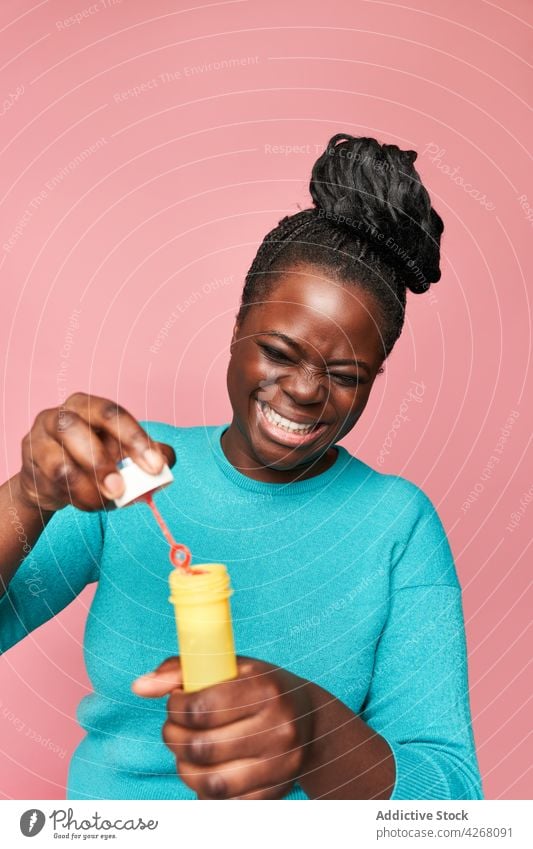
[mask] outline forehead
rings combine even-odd
[[[250,322],[246,321],[248,333],[258,333],[274,329],[284,333],[300,343],[307,343],[317,348],[325,355],[347,355],[355,349],[362,353],[363,348],[369,357],[380,354],[382,347],[379,325],[379,314],[374,297],[355,284],[337,282],[315,269],[292,270],[277,278],[267,299],[249,310]]]

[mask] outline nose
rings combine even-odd
[[[284,392],[291,398],[295,406],[300,405],[308,405],[318,403],[323,403],[327,397],[327,389],[323,384],[319,375],[315,374],[310,369],[303,367],[292,369],[280,381]]]

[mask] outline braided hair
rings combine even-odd
[[[432,207],[430,197],[413,165],[418,153],[412,150],[403,151],[393,144],[380,144],[375,139],[338,133],[331,138],[325,150],[313,166],[309,189],[315,206],[284,218],[264,237],[246,277],[237,322],[241,324],[251,304],[269,299],[279,276],[286,272],[308,264],[319,268],[336,281],[360,287],[373,295],[378,308],[385,358],[389,355],[405,324],[406,288],[417,294],[426,292],[432,283],[440,279],[440,238],[444,228],[443,221]]]

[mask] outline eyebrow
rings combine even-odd
[[[269,331],[265,331],[258,335],[262,335],[273,336],[280,339],[286,343],[286,344],[295,349],[302,355],[303,350],[297,342],[282,332],[274,330]],[[357,359],[338,359],[329,361],[327,365],[355,365],[366,369],[371,374],[370,366],[365,361]]]

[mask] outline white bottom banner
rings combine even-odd
[[[489,801],[443,802],[315,801],[302,805],[284,800],[276,802],[217,801],[197,803],[185,801],[18,801],[0,801],[0,820],[3,846],[10,848],[22,846],[42,847],[77,844],[123,848],[141,846],[178,847],[188,844],[193,849],[215,846],[219,849],[287,849],[292,843],[303,849],[365,849],[370,846],[419,848],[436,847],[519,847],[523,849],[533,847],[532,801]]]

